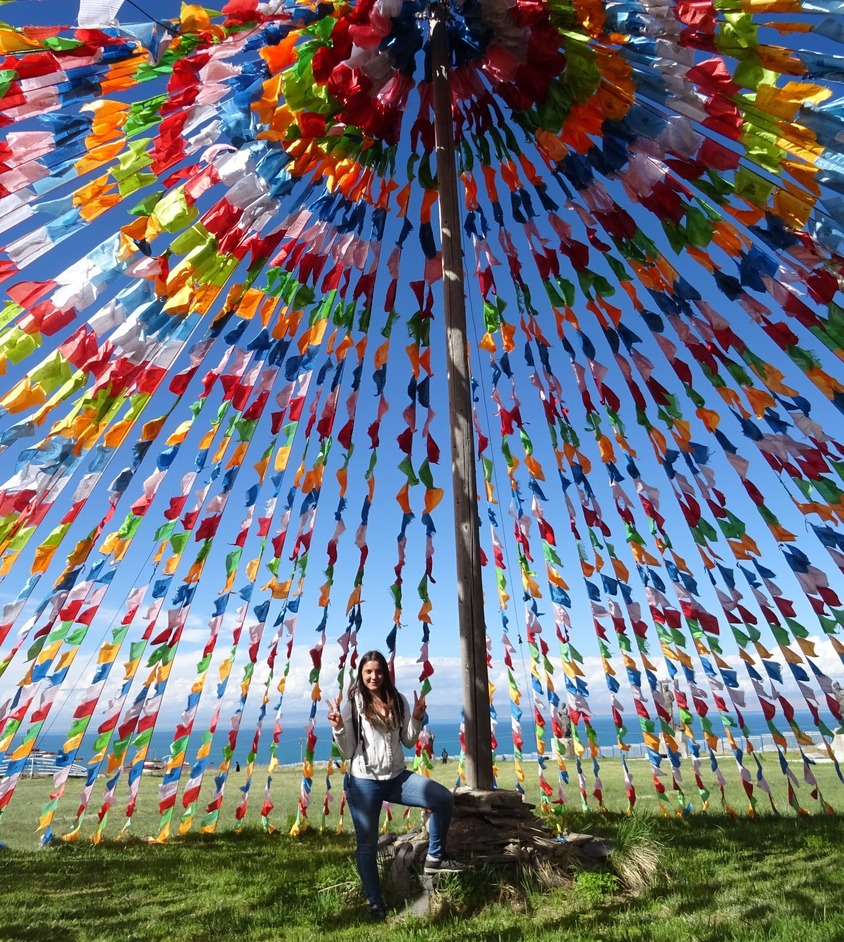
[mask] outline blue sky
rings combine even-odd
[[[2,19],[14,26],[35,25],[56,25],[56,9],[64,10],[64,17],[60,22],[75,26],[80,0],[64,0],[59,6],[52,0],[12,0],[2,8]],[[155,19],[178,17],[181,4],[172,0],[136,0],[132,2],[124,0],[123,7],[118,14],[119,21],[123,23],[142,22],[148,18]],[[149,17],[144,17],[141,11],[146,13]]]

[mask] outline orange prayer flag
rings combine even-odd
[[[425,513],[431,513],[441,501],[444,495],[444,490],[440,488],[431,488],[425,491],[424,506]]]
[[[409,502],[409,484],[403,484],[396,496],[397,501],[402,509],[403,513],[410,514],[411,510]]]

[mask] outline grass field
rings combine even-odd
[[[724,813],[714,793],[709,814],[666,817],[659,815],[647,763],[630,764],[640,793],[636,817],[625,817],[622,781],[615,764],[606,763],[601,773],[609,811],[605,814],[571,811],[551,819],[561,827],[615,838],[619,843],[608,870],[577,870],[557,886],[530,874],[510,876],[482,869],[442,881],[429,919],[421,922],[394,913],[386,927],[370,925],[354,871],[352,837],[334,835],[341,780],[335,779],[336,807],[324,832],[316,826],[296,839],[288,835],[300,779],[296,770],[276,770],[273,792],[277,833],[267,834],[257,826],[264,775],[257,775],[245,829],[233,831],[233,813],[245,775],[233,773],[217,836],[192,835],[153,845],[140,838],[159,831],[154,778],[145,778],[130,838],[93,847],[88,840],[36,850],[35,824],[50,783],[24,780],[0,825],[1,852],[0,940],[20,942],[154,942],[204,942],[335,939],[341,942],[372,940],[557,940],[564,942],[836,942],[844,938],[844,816],[819,814],[797,815],[788,806],[775,757],[764,756],[764,765],[781,814],[764,813],[754,820]],[[838,811],[844,810],[844,789],[829,764],[812,767],[825,798]],[[654,856],[656,867],[648,886],[635,888],[628,872],[639,848]],[[748,806],[735,774],[727,785],[728,801],[740,813]],[[72,817],[77,797],[70,787],[56,819]],[[315,784],[311,822],[321,823],[322,792]],[[800,790],[803,808],[818,810],[804,783]],[[454,766],[434,770],[452,785]]]
[[[12,800],[0,821],[0,842],[15,849],[34,849],[38,844],[37,824],[51,791],[50,778],[21,779]],[[269,822],[276,828],[287,833],[295,818],[301,782],[301,768],[281,767],[274,770],[270,795],[274,806]],[[162,778],[144,775],[128,835],[145,838],[158,835],[160,828],[157,788]],[[315,768],[310,799],[309,821],[314,828],[336,829],[343,779],[337,771],[331,777],[331,814],[323,820],[323,807],[326,790],[326,770],[323,766]],[[661,813],[648,761],[633,758],[628,762],[637,792],[636,811],[645,815]],[[617,760],[604,760],[599,770],[606,810],[623,813],[628,808],[621,767]],[[233,813],[242,800],[247,778],[245,769],[229,775],[217,830],[233,830],[238,824]],[[833,765],[829,762],[811,766],[823,799],[839,812],[844,812],[844,784],[838,779]],[[740,780],[736,763],[731,756],[720,756],[720,769],[725,779],[724,791],[727,804],[739,814],[745,814],[749,804]],[[777,811],[790,815],[786,785],[776,754],[759,755],[762,771],[769,784]],[[53,821],[53,831],[57,838],[69,831],[75,818],[82,780],[70,779]],[[265,767],[255,767],[243,826],[259,827],[264,788],[267,776]],[[106,838],[117,838],[124,826],[127,795],[124,776],[103,833]],[[80,835],[89,836],[96,827],[104,783],[102,776],[94,789]],[[821,807],[803,778],[800,763],[791,763],[799,786],[796,791],[802,808],[814,814]],[[753,778],[758,814],[770,813],[769,801],[756,782],[757,772],[754,759],[745,757],[745,766]],[[711,812],[722,808],[718,785],[707,763],[700,774],[710,792],[709,805]],[[534,765],[526,763],[524,787],[527,801],[539,805],[540,794]],[[702,801],[689,770],[684,771],[684,795],[694,814],[702,809]],[[213,785],[213,774],[207,774],[191,829],[198,831]],[[457,782],[457,763],[451,762],[446,766],[436,763],[431,774],[450,788]],[[582,811],[576,778],[572,775],[565,789],[568,810]],[[511,761],[499,765],[498,786],[508,789],[515,788],[515,772]],[[673,816],[680,804],[672,791],[667,765],[664,761],[665,805]],[[584,765],[589,809],[598,811],[590,762]],[[176,803],[170,834],[176,837],[183,808],[180,799]],[[552,771],[545,771],[550,784],[557,786]]]

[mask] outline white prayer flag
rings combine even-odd
[[[84,28],[108,26],[116,23],[116,16],[124,0],[80,0],[80,5],[78,17],[78,26]]]

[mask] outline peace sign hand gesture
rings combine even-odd
[[[342,696],[338,695],[336,698],[327,700],[328,710],[327,717],[328,721],[334,730],[339,732],[343,727],[343,722],[340,707]]]
[[[414,690],[414,701],[412,715],[416,720],[420,720],[424,719],[426,708],[426,702],[424,693],[420,696]]]

